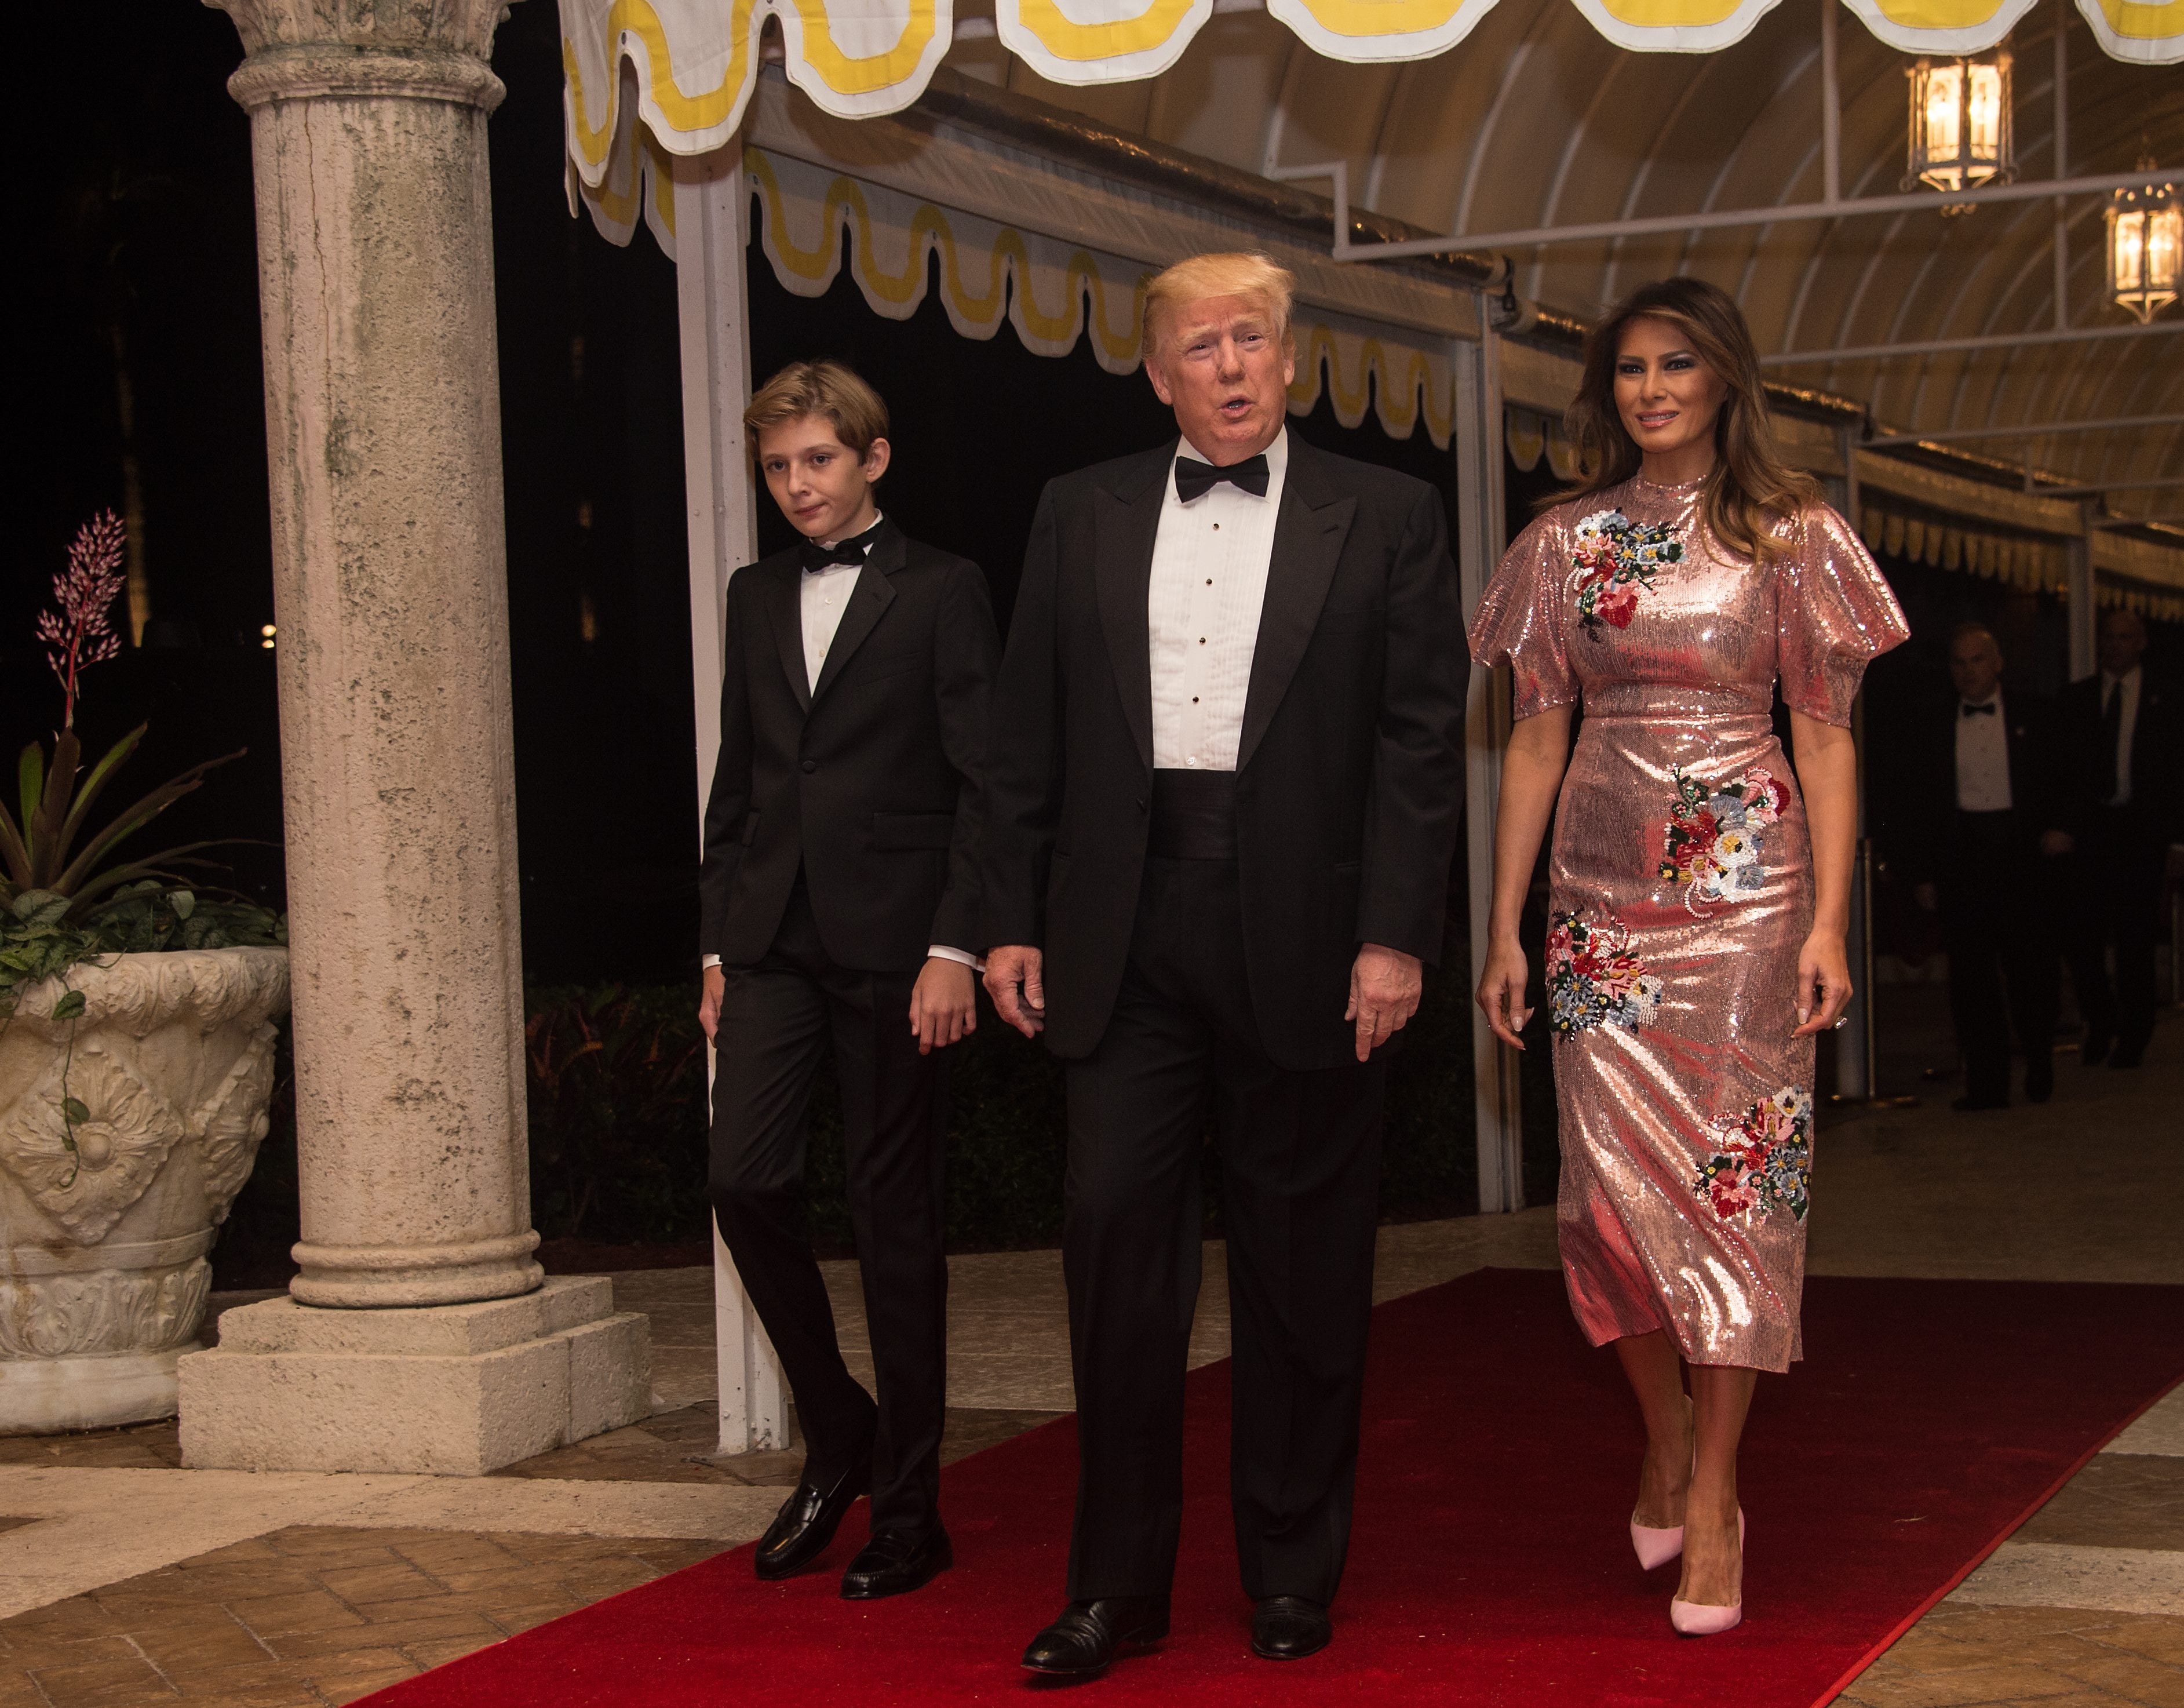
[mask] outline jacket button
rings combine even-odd
[[[807,759],[802,762],[802,770],[805,774],[815,773],[818,767],[816,762]]]

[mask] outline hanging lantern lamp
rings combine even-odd
[[[2184,265],[2184,209],[2172,182],[2153,187],[2116,191],[2106,212],[2108,290],[2114,301],[2144,323],[2178,299],[2180,267]],[[2138,163],[2143,171],[2155,169],[2149,158]]]
[[[1908,191],[1922,183],[1944,193],[2012,181],[2014,176],[2012,112],[2012,58],[2006,47],[1997,47],[1982,54],[1942,59],[1919,59],[1905,70],[1909,87],[1908,167],[1902,187]]]

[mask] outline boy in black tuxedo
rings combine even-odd
[[[804,1475],[755,1555],[760,1577],[786,1577],[816,1561],[858,1495],[872,1494],[871,1538],[843,1578],[844,1597],[870,1599],[917,1588],[952,1562],[936,1499],[944,1401],[945,1268],[942,1249],[944,1048],[974,1029],[983,771],[989,689],[1000,650],[984,579],[977,565],[911,540],[878,512],[873,491],[890,460],[884,404],[846,366],[794,363],[758,391],[744,416],[760,473],[803,542],[742,570],[729,583],[719,756],[705,816],[701,875],[702,1021],[718,1047],[711,1144],[710,1195],[722,1233],[789,1381],[807,1446]],[[801,1211],[809,1086],[830,1041],[840,1081],[850,1202],[877,1376],[878,1404],[848,1373]]]

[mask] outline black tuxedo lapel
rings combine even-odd
[[[1095,520],[1095,569],[1098,610],[1123,710],[1148,772],[1154,767],[1150,679],[1149,595],[1151,561],[1175,447],[1170,445],[1120,471],[1113,484],[1100,488]]]
[[[1248,688],[1237,762],[1239,772],[1247,764],[1271,723],[1309,645],[1333,579],[1356,508],[1355,497],[1339,496],[1324,483],[1315,451],[1292,438]]]
[[[801,570],[796,559],[791,554],[775,573],[767,594],[772,626],[783,667],[800,707],[808,712],[811,702],[811,683],[805,654],[800,612]]]
[[[889,578],[906,562],[907,539],[897,527],[885,527],[868,551],[811,696],[814,701],[823,696],[838,678],[851,656],[870,635],[895,595]]]

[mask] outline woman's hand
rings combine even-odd
[[[1799,954],[1797,992],[1797,1025],[1792,1036],[1805,1037],[1833,1027],[1841,1018],[1852,994],[1847,962],[1845,936],[1843,933],[1816,929],[1807,939]]]
[[[1524,1006],[1528,977],[1527,959],[1515,940],[1496,941],[1490,948],[1476,998],[1497,1038],[1521,1052],[1525,1047],[1518,1035],[1530,1019],[1530,1010]]]
[[[973,969],[962,963],[943,957],[929,957],[914,985],[909,1011],[910,1027],[916,1038],[921,1056],[955,1043],[977,1029]]]

